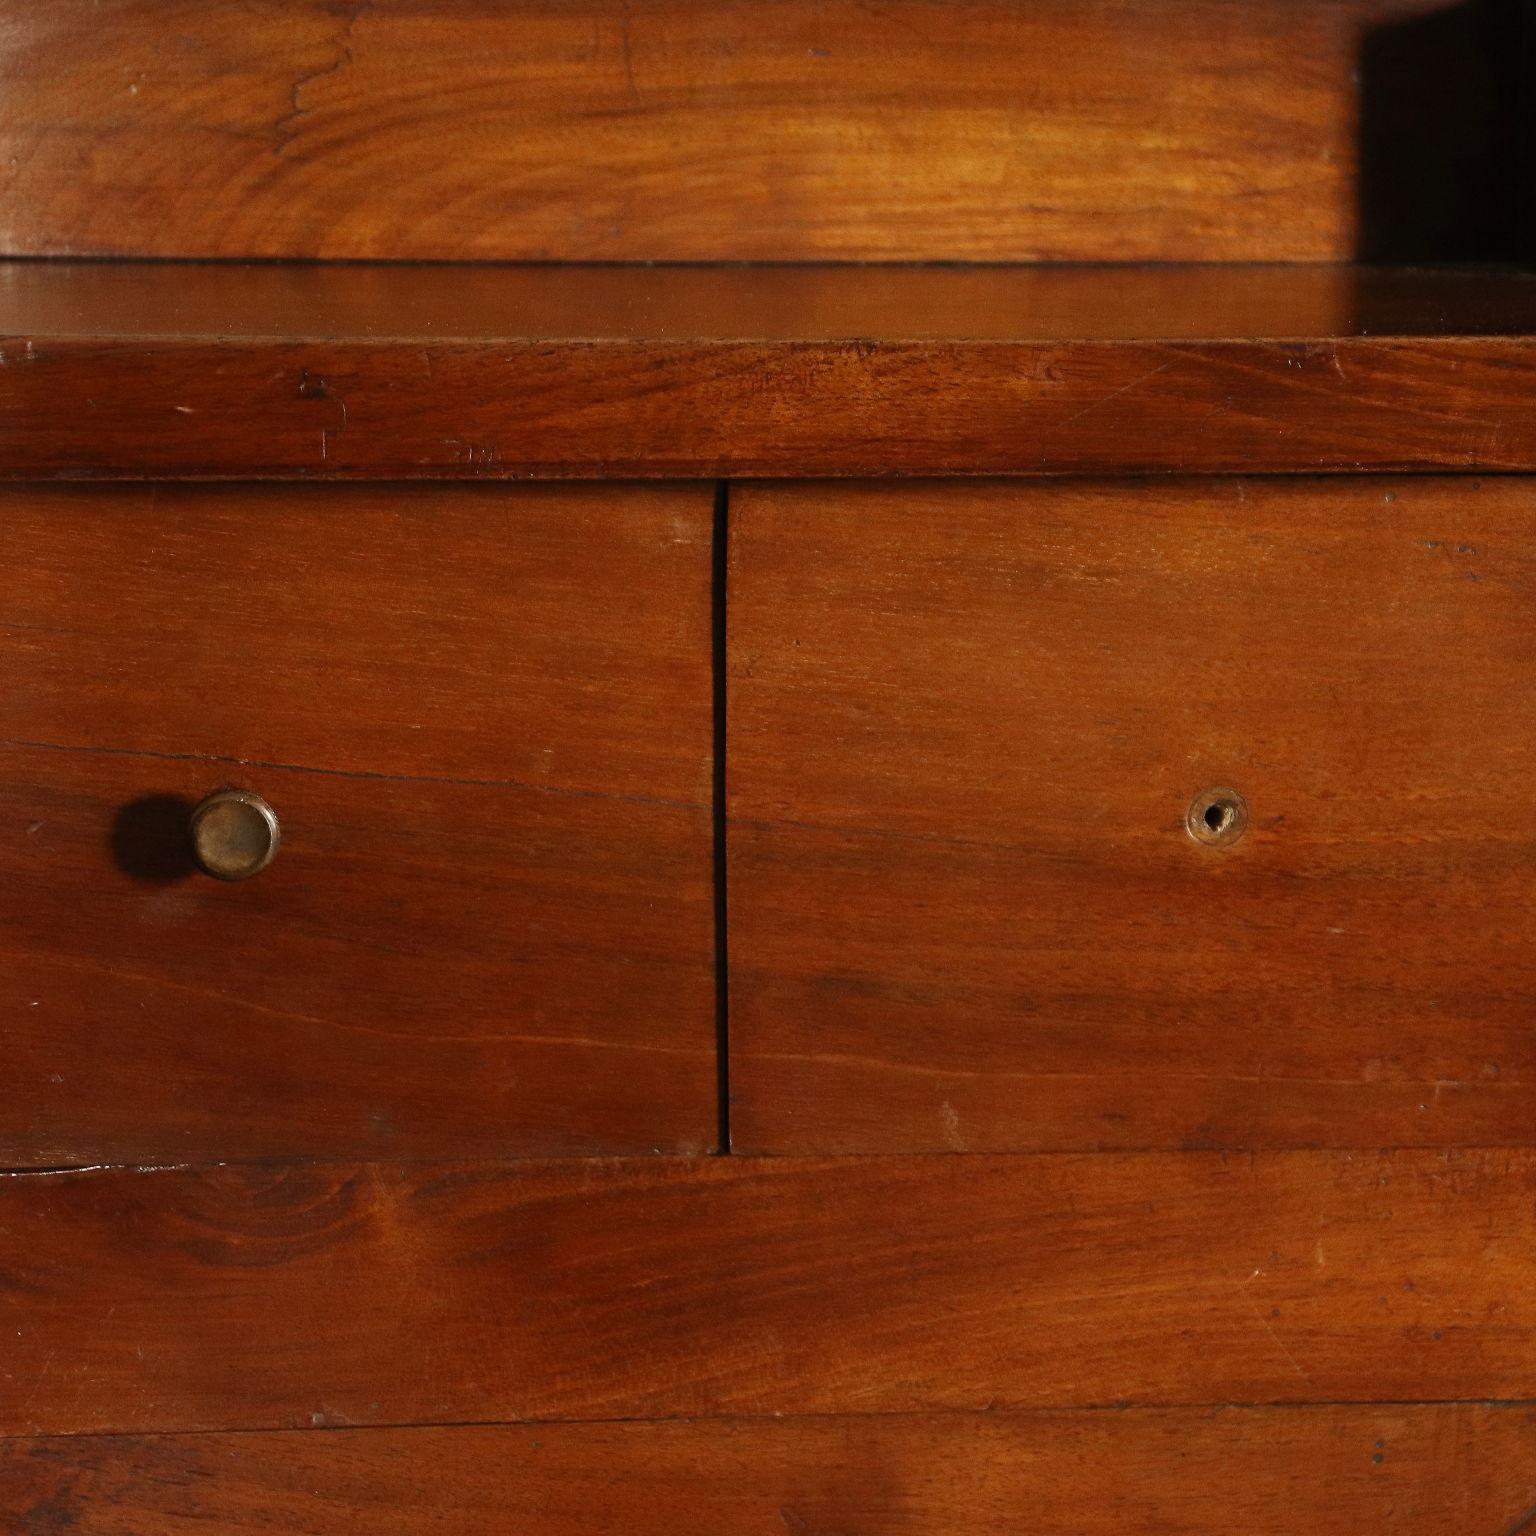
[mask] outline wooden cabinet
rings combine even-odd
[[[392,1158],[706,1150],[716,1135],[711,843],[710,570],[712,495],[707,487],[16,487],[6,493],[1,537],[7,589],[0,634],[0,996],[8,1084],[0,1103],[0,1155],[8,1165],[357,1156]],[[208,878],[188,854],[188,820],[196,803],[226,785],[260,794],[278,816],[283,842],[269,869],[236,884]]]
[[[1536,1306],[1529,1231],[1536,1184],[1536,346],[1530,0],[0,0],[0,1533],[46,1536],[1090,1536],[1532,1536]]]
[[[1536,698],[1527,683],[1536,652],[1536,483],[1524,479],[1243,480],[743,486],[731,498],[728,771],[733,1132],[738,1150],[781,1152],[1503,1144],[1527,1140],[1536,1109],[1533,963]]]

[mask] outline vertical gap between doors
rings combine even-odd
[[[712,531],[712,689],[713,753],[712,802],[715,999],[717,1070],[717,1153],[722,1156],[731,1154],[727,859],[726,795],[727,627],[729,508],[729,483],[722,480],[716,486]]]

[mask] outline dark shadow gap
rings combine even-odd
[[[1367,30],[1362,37],[1359,61],[1358,259],[1370,263],[1518,262],[1528,257],[1532,217],[1526,77],[1527,0],[1463,0],[1446,8]]]
[[[726,800],[727,617],[729,510],[729,484],[724,480],[717,482],[712,529],[712,566],[711,570],[713,770],[712,790],[715,998],[717,1077],[718,1154],[731,1154],[727,856]]]

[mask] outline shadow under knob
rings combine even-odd
[[[228,789],[211,794],[194,809],[189,822],[192,851],[200,867],[212,877],[227,881],[238,881],[250,878],[269,866],[278,849],[281,834],[275,812],[260,796],[244,791]]]

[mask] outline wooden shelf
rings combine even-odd
[[[1489,269],[1393,269],[1347,266],[481,266],[5,261],[0,274],[0,475],[13,478],[395,478],[799,476],[1536,469],[1536,277]]]

